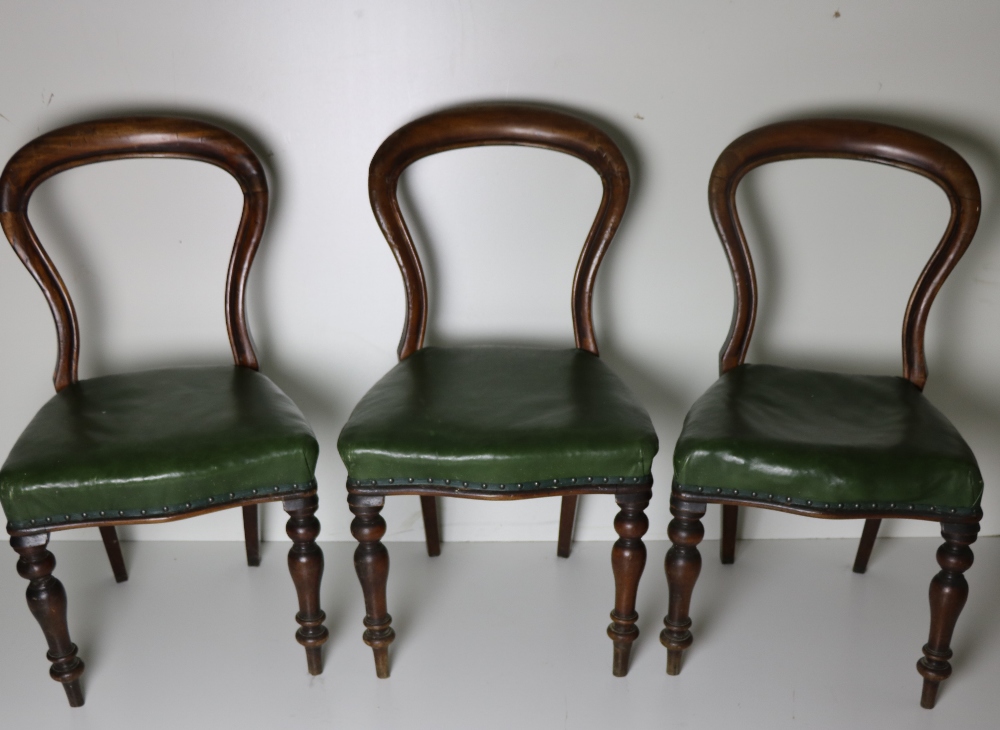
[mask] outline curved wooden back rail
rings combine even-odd
[[[594,283],[600,263],[621,221],[628,200],[630,181],[627,164],[621,152],[608,135],[590,123],[565,113],[525,105],[505,104],[481,104],[450,109],[425,116],[402,127],[386,139],[372,159],[369,176],[369,193],[374,215],[395,256],[402,273],[406,294],[406,318],[398,350],[399,359],[404,359],[423,346],[427,317],[427,295],[424,273],[415,247],[400,210],[396,194],[399,177],[410,164],[424,157],[447,150],[490,145],[514,145],[544,148],[570,154],[590,164],[601,177],[603,188],[602,200],[578,261],[572,289],[572,311],[576,347],[598,354],[592,319],[592,300]]]
[[[735,194],[739,182],[752,169],[774,161],[805,158],[846,158],[880,163],[912,171],[930,179],[943,189],[951,204],[951,216],[943,237],[921,273],[911,294],[904,318],[902,337],[904,377],[922,389],[926,381],[927,372],[924,348],[924,333],[928,314],[936,294],[972,240],[980,215],[980,191],[975,175],[965,160],[949,147],[933,139],[909,130],[867,121],[819,119],[777,123],[754,130],[738,138],[723,151],[713,169],[709,186],[709,208],[733,272],[735,295],[734,313],[728,338],[720,353],[720,372],[724,373],[744,362],[754,325],[757,305],[756,282],[752,260],[736,209]]]
[[[79,333],[76,313],[68,291],[55,266],[43,248],[27,217],[27,207],[31,195],[40,183],[60,172],[91,163],[128,158],[180,158],[201,161],[220,167],[236,179],[244,193],[244,204],[228,271],[225,300],[226,324],[236,365],[257,369],[257,362],[246,321],[245,290],[248,273],[263,232],[267,214],[268,196],[265,174],[261,163],[248,146],[232,133],[204,122],[176,118],[137,117],[100,120],[68,126],[43,135],[24,146],[10,159],[0,178],[0,222],[15,251],[41,288],[49,303],[55,322],[58,339],[58,354],[54,380],[56,391],[78,380]]]

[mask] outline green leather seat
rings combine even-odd
[[[300,492],[312,481],[319,448],[311,429],[295,405],[264,375],[247,367],[226,366],[167,369],[95,378],[71,384],[48,401],[23,432],[0,471],[0,500],[12,528],[63,524],[114,516],[145,518],[171,515],[249,498],[259,493],[278,494]]]
[[[726,373],[694,404],[686,419],[674,453],[675,480],[683,491],[707,491],[809,507],[884,509],[889,510],[933,509],[954,514],[970,514],[979,505],[984,484],[974,454],[953,426],[910,381],[899,377],[836,374],[775,366],[743,364]]]
[[[597,356],[578,349],[555,350],[512,347],[426,347],[399,362],[361,399],[341,434],[337,447],[348,469],[349,483],[404,488],[420,482],[473,490],[528,490],[592,482],[648,481],[658,441],[648,415],[617,376]]]

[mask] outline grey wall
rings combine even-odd
[[[713,381],[732,306],[730,276],[705,206],[708,174],[718,153],[734,137],[765,122],[811,115],[859,116],[901,124],[939,137],[967,157],[979,176],[985,201],[979,236],[939,298],[929,326],[929,397],[957,423],[979,456],[987,481],[985,532],[999,531],[1000,428],[1000,295],[998,34],[1000,6],[993,2],[806,2],[791,0],[672,2],[443,2],[45,2],[37,0],[0,5],[0,159],[43,131],[83,119],[126,112],[187,114],[219,122],[241,133],[267,162],[273,194],[270,225],[251,282],[251,322],[264,370],[300,403],[320,437],[323,539],[350,539],[336,435],[357,399],[393,363],[404,312],[399,272],[372,218],[365,191],[368,161],[382,139],[403,123],[434,109],[472,100],[526,100],[568,109],[598,122],[620,142],[632,166],[633,194],[627,217],[599,279],[595,298],[601,350],[649,407],[661,437],[649,538],[665,537],[671,448],[688,405]],[[41,188],[29,212],[67,279],[82,318],[82,376],[184,362],[226,362],[229,356],[222,313],[223,274],[240,207],[238,188],[215,168],[178,161],[133,161],[73,170]],[[931,183],[907,173],[854,162],[792,162],[753,173],[741,194],[764,294],[751,359],[852,371],[900,373],[900,326],[909,290],[948,220],[945,198]],[[536,150],[492,149],[457,152],[419,162],[404,180],[405,203],[416,214],[430,272],[432,342],[572,343],[569,294],[574,263],[601,192],[596,175],[576,160]],[[6,451],[39,405],[50,396],[56,339],[44,299],[12,253],[0,253],[0,451]],[[449,500],[442,506],[446,540],[554,540],[559,505],[554,499],[505,505]],[[816,521],[753,510],[741,527],[744,538],[859,535],[861,523]],[[132,539],[239,539],[240,515],[233,511],[168,525],[123,530]],[[577,539],[611,539],[614,504],[606,496],[582,500]],[[390,539],[421,539],[417,498],[397,498],[385,509]],[[265,513],[266,536],[283,538],[283,515],[274,504]],[[897,524],[884,534],[931,535],[935,526]],[[711,513],[706,537],[717,536],[717,518]]]

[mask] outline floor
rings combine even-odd
[[[914,668],[927,632],[927,586],[935,570],[936,539],[881,539],[865,577],[850,573],[855,543],[851,540],[741,541],[735,566],[720,566],[715,542],[703,543],[704,566],[693,604],[695,642],[679,677],[665,676],[665,651],[657,639],[667,600],[661,565],[668,543],[652,541],[639,597],[639,636],[628,678],[611,676],[611,644],[605,633],[613,592],[608,543],[576,543],[570,560],[557,559],[554,543],[450,543],[439,558],[428,559],[418,543],[390,543],[389,602],[398,638],[391,648],[392,677],[377,681],[369,649],[361,641],[363,606],[347,543],[324,543],[327,564],[323,593],[331,634],[321,678],[307,675],[304,653],[294,641],[295,595],[285,567],[285,544],[265,543],[261,567],[247,568],[238,543],[138,542],[123,545],[131,578],[116,586],[99,542],[56,542],[57,572],[69,591],[70,629],[85,661],[85,707],[71,711],[59,686],[48,678],[42,635],[23,602],[24,581],[15,574],[13,553],[0,578],[0,728],[287,728],[477,728],[996,728],[1000,717],[1000,538],[980,539],[969,576],[972,591],[953,642],[955,675],[944,684],[936,710],[919,709],[920,678]]]

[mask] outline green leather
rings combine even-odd
[[[224,503],[255,495],[301,492],[313,481],[318,447],[311,429],[295,405],[266,376],[248,368],[227,366],[167,369],[87,379],[65,388],[44,405],[17,441],[0,472],[0,500],[12,528],[19,529],[113,517],[155,517]]]
[[[575,480],[610,483],[647,481],[658,443],[650,418],[617,376],[596,356],[578,349],[562,350],[510,347],[425,347],[396,365],[361,399],[339,437],[338,448],[348,469],[349,483],[405,487],[414,482],[493,489],[532,488],[543,480],[571,484]]]
[[[675,480],[684,492],[696,489],[764,498],[816,507],[844,505],[905,510],[914,505],[967,513],[979,506],[984,484],[973,452],[952,425],[911,382],[899,377],[846,375],[765,365],[742,365],[720,377],[689,411],[674,453]]]

